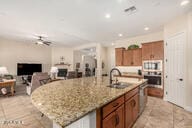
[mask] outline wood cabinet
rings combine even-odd
[[[142,52],[141,48],[137,48],[139,49],[129,50],[124,50],[123,55],[123,66],[141,66],[142,64]]]
[[[108,115],[108,116],[103,120],[102,125],[103,123],[102,128],[124,128],[124,112],[125,114],[124,108],[124,104],[122,105],[113,112]]]
[[[133,50],[133,66],[141,66],[142,64],[142,49],[141,48]]]
[[[122,96],[116,99],[99,109],[97,109],[97,128],[129,128],[133,125],[137,118],[139,113],[139,88],[137,87],[128,92]]]
[[[161,98],[163,97],[163,89],[151,87],[147,87],[149,88],[147,90],[149,91],[147,91],[149,96],[153,96]]]
[[[132,50],[125,50],[123,53],[123,66],[131,66],[133,63],[133,54]]]
[[[154,42],[146,43],[142,44],[142,60],[163,60],[164,56],[164,50],[163,41],[156,41],[158,42]]]
[[[125,107],[125,128],[131,128],[134,123],[136,120],[138,116],[139,112],[139,97],[138,92],[136,95],[131,98],[127,101],[126,100]]]
[[[115,120],[116,120],[115,116],[116,116],[115,112],[112,113],[105,118],[102,123],[103,124],[102,127],[105,128],[115,128]]]
[[[116,66],[122,66],[123,64],[123,51],[126,49],[124,48],[116,48],[115,51],[115,56]]]

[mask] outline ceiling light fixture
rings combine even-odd
[[[42,45],[44,43],[40,40],[36,42],[38,43],[36,44]]]
[[[147,31],[150,29],[147,27],[145,27],[144,30]]]
[[[108,12],[106,15],[105,13],[105,18],[107,18],[107,19],[111,18],[111,16]]]
[[[184,0],[179,4],[182,6],[184,6],[190,3],[190,1],[188,0]]]
[[[116,44],[113,43],[110,45],[114,46]]]
[[[120,34],[117,35],[120,37],[122,37],[124,35],[120,33]]]

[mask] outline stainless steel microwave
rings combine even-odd
[[[155,71],[153,72],[161,72],[163,67],[162,64],[163,64],[162,60],[149,60],[147,61],[143,61],[143,71],[151,72]]]

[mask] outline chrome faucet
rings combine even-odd
[[[118,71],[119,75],[120,76],[121,76],[121,72],[118,70],[120,69],[114,68],[112,70],[111,68],[110,75],[110,83],[111,85],[113,81],[112,78],[112,73],[114,70]]]

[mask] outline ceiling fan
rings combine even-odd
[[[36,42],[37,45],[44,45],[42,44],[49,46],[53,43],[49,41],[46,41],[42,38],[45,38],[41,36],[37,36],[38,38]]]

